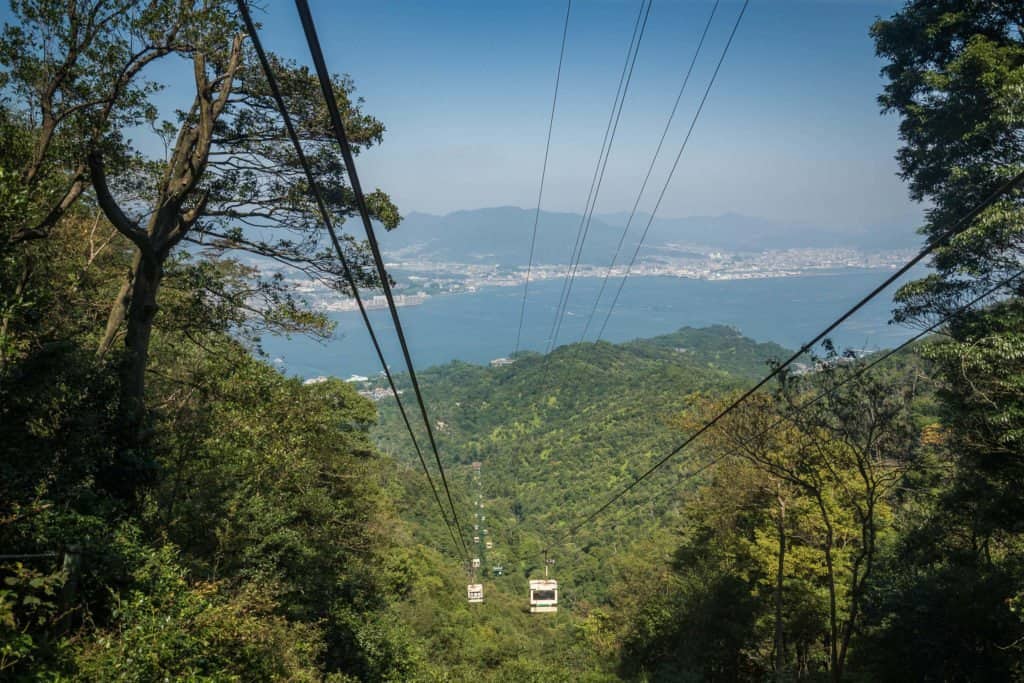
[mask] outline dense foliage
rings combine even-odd
[[[598,517],[588,516],[706,422],[787,351],[718,325],[622,344],[576,344],[493,368],[457,363],[423,370],[420,376],[465,538],[480,561],[486,604],[466,604],[466,574],[390,397],[374,403],[337,378],[308,383],[282,375],[261,357],[258,338],[265,333],[331,334],[329,320],[305,304],[281,269],[339,283],[305,187],[230,1],[18,0],[0,38],[0,680],[450,681],[1024,680],[1024,406],[1024,317],[1020,271],[1021,199],[1014,192],[936,250],[934,274],[900,290],[897,318],[925,324],[951,316],[938,334],[863,375],[864,360],[830,349],[759,393]],[[929,201],[928,239],[1022,167],[1024,55],[1019,2],[911,2],[872,30],[888,81],[880,104],[901,117],[900,166],[915,198]],[[318,177],[338,190],[329,200],[339,222],[353,211],[345,170],[329,141],[315,82],[306,69],[273,57]],[[185,59],[196,80],[184,112],[164,123],[152,102],[151,63]],[[385,128],[362,110],[349,78],[334,81],[356,144],[380,143]],[[559,613],[531,616],[526,608],[527,580],[544,575],[546,566],[561,583]],[[148,123],[168,144],[167,159],[147,159],[133,150],[127,132]],[[386,228],[400,222],[396,208],[378,191],[371,208]],[[373,285],[360,243],[345,238],[360,282]],[[956,308],[996,284],[1002,289],[969,313]]]

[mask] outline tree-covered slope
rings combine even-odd
[[[507,573],[535,576],[543,569],[540,551],[615,492],[638,476],[675,446],[682,436],[670,422],[698,397],[749,385],[771,359],[781,358],[789,352],[774,344],[758,344],[726,326],[701,329],[686,328],[667,336],[615,345],[602,342],[561,347],[548,357],[524,353],[511,366],[491,367],[454,363],[421,371],[420,379],[467,538],[474,510],[471,496],[470,463],[482,462],[482,483],[488,527],[495,545],[488,563],[505,565]],[[662,515],[676,500],[667,494],[701,457],[699,447],[673,461],[621,504],[613,508],[552,553],[562,576],[580,576],[562,592],[566,603],[600,601],[606,586],[597,568],[627,539],[659,526]],[[375,434],[381,447],[411,465],[417,461],[393,399],[380,402],[380,425]],[[406,513],[451,554],[450,542],[425,482]],[[403,395],[411,403],[410,390]]]

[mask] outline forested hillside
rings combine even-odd
[[[772,344],[758,344],[723,326],[701,330],[686,329],[672,335],[620,345],[602,343],[564,346],[548,357],[524,353],[514,365],[492,368],[456,363],[424,371],[421,377],[437,428],[438,445],[465,484],[473,461],[483,462],[485,490],[494,514],[494,531],[502,549],[494,555],[503,562],[525,553],[516,570],[525,572],[543,560],[536,554],[546,537],[556,536],[597,501],[641,473],[680,440],[674,419],[702,396],[717,395],[744,385],[767,368],[768,360],[781,358],[786,350]],[[597,554],[575,558],[564,571],[591,573],[615,551],[615,536],[622,520],[612,517],[584,540]],[[675,483],[671,472],[687,471],[698,454],[665,473],[644,495],[646,516],[659,526],[662,514],[679,503],[670,493]],[[381,403],[381,424],[375,433],[384,452],[411,457],[408,439],[392,401]],[[575,582],[564,595],[567,601],[592,597],[595,589],[586,582]]]
[[[896,291],[894,320],[923,330],[921,339],[896,354],[861,357],[823,343],[795,365],[779,364],[791,352],[719,325],[621,344],[579,343],[485,367],[460,363],[420,369],[421,405],[409,374],[396,374],[419,443],[438,442],[422,466],[449,485],[459,541],[448,535],[444,498],[431,490],[390,394],[364,392],[336,377],[307,382],[282,374],[260,349],[267,335],[305,335],[330,344],[335,324],[303,296],[310,279],[325,283],[340,297],[388,289],[389,275],[372,242],[332,230],[359,216],[369,228],[400,229],[402,217],[386,191],[356,192],[352,157],[385,141],[385,124],[364,109],[352,77],[316,72],[277,54],[257,55],[243,5],[233,1],[17,0],[0,35],[0,681],[79,681],[1024,681],[1024,50],[1021,3],[914,0],[870,29],[886,80],[878,103],[900,120],[897,162],[913,199],[929,206],[921,231],[931,270]],[[530,614],[527,582],[548,573],[560,583],[557,613]],[[180,107],[161,99],[171,71],[189,76],[174,86]],[[484,602],[470,604],[467,583],[483,582]],[[153,134],[162,152],[145,152],[133,141]],[[772,378],[756,393],[743,393],[770,370]]]

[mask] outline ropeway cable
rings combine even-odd
[[[719,59],[675,159],[635,249],[625,274],[618,287],[598,334],[596,339],[601,339],[626,282],[639,254],[647,235],[669,186],[698,120],[702,112],[714,83],[735,36],[741,21],[749,4],[749,0],[745,0],[743,4]]]
[[[777,376],[897,280],[922,261],[933,251],[955,236],[982,212],[1006,194],[1024,182],[1024,170],[1003,183],[972,209],[958,219],[945,231],[929,241],[921,251],[828,325],[814,337],[774,369],[661,459],[604,503],[580,522],[574,525],[556,543],[560,543],[601,514],[627,493],[641,484],[665,464],[715,425],[763,386]]]
[[[520,347],[521,337],[524,321],[536,241],[538,227],[550,148],[560,82],[565,50],[572,0],[568,0],[563,28],[560,51],[546,141],[536,208],[529,251],[528,269],[525,280],[520,314],[513,355],[517,353]]]
[[[648,168],[619,240],[601,284],[590,313],[587,318],[583,331],[580,336],[579,341],[583,341],[592,323],[607,284],[645,191],[687,86],[721,0],[716,0],[712,8],[683,80]]]
[[[900,344],[877,357],[840,381],[834,386],[817,394],[811,399],[797,406],[791,413],[781,416],[757,434],[755,438],[766,435],[786,421],[791,421],[794,415],[804,411],[819,401],[834,393],[843,386],[861,377],[877,366],[939,328],[1018,279],[1024,277],[1023,269],[997,283],[970,301],[960,306]],[[678,478],[677,483],[691,479],[710,469],[729,457],[737,455],[739,447],[726,451]],[[555,542],[545,548],[544,554],[561,545],[585,524],[581,523],[562,536]],[[516,559],[522,560],[525,556]]]
[[[355,166],[354,159],[328,72],[314,22],[306,0],[296,0],[296,5],[318,77],[336,139],[340,147],[349,176],[353,192],[381,281],[382,286],[421,414],[454,520],[464,547],[463,530],[457,514],[420,387],[393,295],[387,273]]]
[[[632,38],[628,50],[599,155],[595,168],[587,199],[566,273],[548,340],[547,350],[549,354],[556,344],[557,338],[567,307],[573,284],[603,179],[614,141],[626,95],[631,81],[640,45],[644,35],[653,0],[647,0],[646,12],[644,8],[644,0],[641,1]]]
[[[278,83],[265,52],[245,0],[238,0],[239,10],[251,39],[262,69],[267,79],[273,99],[281,114],[285,127],[310,186],[310,190],[342,267],[344,276],[352,291],[362,318],[396,401],[399,410],[446,526],[458,551],[460,544],[453,529],[410,423],[404,406],[372,325],[369,319],[356,282],[337,236],[331,215],[302,146],[285,103]]]

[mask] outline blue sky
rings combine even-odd
[[[389,191],[402,210],[437,213],[497,205],[535,206],[565,6],[565,2],[532,0],[498,1],[400,0],[356,3],[310,0],[330,68],[353,76],[366,109],[388,126],[384,143],[358,158],[363,184]],[[832,227],[915,222],[919,209],[907,200],[904,184],[895,176],[896,117],[880,115],[875,99],[883,85],[867,28],[876,17],[891,15],[901,3],[848,0],[752,0],[659,214],[674,217],[732,212]],[[544,209],[581,212],[640,0],[574,0],[544,198]],[[630,209],[712,4],[703,0],[655,0],[597,207],[598,214]],[[651,207],[738,11],[741,3],[723,0],[641,210]],[[309,63],[293,2],[271,0],[256,14],[267,49]],[[173,84],[159,99],[167,109],[188,99],[189,68],[168,62],[154,75]]]
[[[876,17],[892,15],[899,2],[752,0],[659,214],[666,216],[739,213],[839,227],[913,220],[916,212],[895,172],[896,117],[880,115],[875,99],[883,84],[867,28]],[[344,3],[312,0],[330,68],[353,75],[368,110],[388,125],[384,145],[365,154],[359,163],[364,184],[389,190],[403,211],[441,212],[494,205],[535,205],[565,5],[556,1]],[[550,210],[582,211],[640,0],[577,0],[573,4],[544,202]],[[655,0],[597,207],[599,213],[629,210],[712,4],[702,1]],[[739,9],[739,2],[723,1],[669,138],[651,184],[659,189]],[[263,18],[265,43],[276,52],[305,60],[305,48],[292,2],[275,2]],[[651,207],[656,194],[650,191],[640,209]]]

